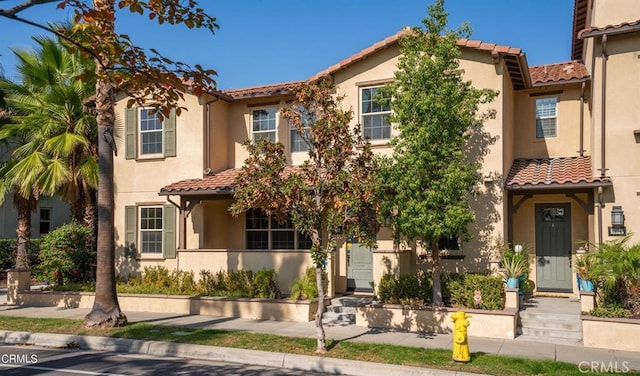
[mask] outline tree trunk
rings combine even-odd
[[[432,252],[431,256],[432,260],[433,291],[432,303],[434,307],[441,307],[443,304],[441,284],[440,252],[437,242],[432,242],[431,245]]]
[[[322,318],[325,308],[325,293],[323,283],[323,275],[324,265],[320,263],[316,265],[316,275],[318,294],[318,306],[317,311],[315,317],[315,324],[317,335],[317,353],[325,353],[327,352],[325,336],[325,332],[323,327]]]
[[[113,86],[103,78],[104,67],[111,67],[110,56],[101,56],[96,63],[96,75],[98,79],[96,85],[96,104],[98,131],[98,156],[99,178],[98,197],[97,201],[98,207],[97,264],[96,277],[96,288],[94,304],[91,310],[84,319],[85,326],[90,327],[94,326],[107,327],[121,326],[126,325],[127,319],[120,309],[116,293],[115,274],[114,206],[113,161],[113,145],[109,141],[113,139],[115,95]],[[114,0],[94,0],[94,8],[98,11],[114,13]],[[114,18],[109,21],[99,25],[103,30],[105,38],[110,38],[114,33]]]
[[[18,220],[16,232],[17,238],[17,249],[15,265],[16,268],[29,268],[28,246],[29,244],[31,229],[31,213],[36,207],[36,201],[34,197],[27,198],[23,197],[18,191],[16,191],[13,198],[15,207],[18,215]]]

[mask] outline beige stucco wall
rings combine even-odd
[[[515,109],[517,116],[515,123],[514,158],[560,157],[577,156],[580,145],[580,99],[581,87],[579,83],[570,85],[553,85],[540,89],[521,91],[515,97]],[[536,138],[536,124],[535,105],[536,99],[546,98],[553,97],[558,98],[557,113],[557,136],[540,139]],[[590,120],[588,107],[584,106],[584,141],[585,155],[591,155],[591,141]]]
[[[625,22],[635,21],[640,19],[640,3],[636,0],[592,0],[593,5],[592,10],[592,26],[602,26],[619,24]]]
[[[229,154],[228,150],[230,146],[229,139],[229,103],[219,99],[209,105],[209,111],[208,118],[210,131],[209,136],[210,147],[209,148],[209,161],[203,168],[210,168],[214,173],[222,171],[232,166],[228,158]],[[206,111],[205,118],[206,119]]]
[[[189,109],[176,118],[176,157],[148,159],[125,159],[124,134],[117,134],[118,156],[114,157],[115,204],[114,218],[116,249],[116,261],[120,268],[119,272],[124,276],[141,270],[144,266],[160,263],[170,268],[175,267],[175,260],[164,260],[159,256],[149,257],[143,256],[141,262],[131,259],[125,259],[123,253],[124,237],[125,205],[167,205],[166,197],[157,195],[161,188],[169,184],[182,180],[202,177],[204,149],[203,134],[203,107],[196,96],[186,94],[184,99],[179,105]],[[126,104],[126,98],[120,98],[115,109],[117,121],[124,126],[124,120]],[[192,244],[199,244],[199,233],[193,231],[193,221],[188,221],[188,242]],[[198,218],[197,208],[191,216]],[[176,235],[178,230],[176,223]]]
[[[611,207],[621,205],[625,213],[627,232],[633,232],[632,243],[640,242],[640,237],[637,232],[640,227],[640,219],[635,210],[640,203],[639,189],[640,179],[640,136],[635,136],[634,131],[640,129],[640,113],[635,109],[640,108],[640,88],[637,84],[640,80],[640,62],[638,58],[640,47],[639,32],[610,36],[607,43],[606,92],[606,112],[605,161],[606,173],[611,179],[614,187],[605,189],[603,193],[603,216],[602,227],[605,241],[614,239],[607,235],[607,229],[611,224]],[[595,41],[596,47],[593,63],[593,97],[591,127],[593,131],[593,153],[594,175],[599,176],[602,165],[601,150],[602,140],[601,136],[602,118],[602,74],[601,41],[599,37]]]

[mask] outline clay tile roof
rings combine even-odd
[[[210,175],[200,179],[191,179],[179,181],[168,185],[164,187],[160,190],[160,194],[166,195],[192,193],[229,193],[234,184],[236,176],[240,173],[240,169],[228,169],[216,174]]]
[[[406,30],[402,30],[397,33],[363,50],[316,74],[309,79],[309,81],[313,81],[325,76],[330,75],[355,63],[366,58],[376,52],[392,46],[397,42],[405,31]],[[457,39],[457,45],[461,47],[477,48],[481,50],[494,51],[500,53],[514,54],[518,55],[521,54],[521,49],[507,46],[502,46],[490,43],[485,43],[476,40],[462,39]]]
[[[589,37],[606,33],[609,34],[630,32],[640,30],[640,20],[634,20],[636,21],[626,22],[622,23],[613,25],[609,25],[598,27],[589,27],[582,30],[578,33],[578,38],[583,39],[581,38]]]
[[[516,159],[513,164],[507,178],[506,185],[506,189],[545,188],[565,188],[573,186],[585,187],[611,184],[609,178],[603,178],[593,177],[590,156],[582,157],[569,157],[549,158],[527,159]]]
[[[567,62],[529,67],[529,70],[531,78],[533,84],[543,84],[553,82],[558,82],[589,78],[590,76],[584,64],[576,61]]]
[[[184,180],[173,183],[161,188],[160,195],[175,195],[220,194],[226,194],[230,193],[235,185],[235,180],[242,169],[228,169],[215,174],[209,175],[199,179],[192,179]],[[284,171],[284,175],[298,170],[297,167],[287,166]]]
[[[281,83],[266,85],[235,89],[223,90],[222,92],[230,96],[235,99],[240,99],[261,97],[292,94],[297,87],[305,81],[293,81]]]

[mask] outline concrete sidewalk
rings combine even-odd
[[[486,353],[537,359],[549,359],[577,364],[586,371],[593,364],[603,364],[605,368],[616,366],[620,370],[627,369],[640,370],[640,353],[589,348],[580,346],[562,345],[521,340],[507,340],[484,338],[469,336],[471,353]],[[245,331],[299,337],[315,338],[315,327],[313,322],[302,323],[271,321],[259,321],[246,319],[197,315],[179,315],[143,312],[126,312],[129,322],[147,322],[160,325]],[[425,334],[373,329],[352,325],[338,326],[324,325],[327,339],[354,341],[373,343],[384,343],[425,348],[452,349],[452,334]],[[77,308],[67,309],[52,307],[28,307],[0,305],[0,316],[20,316],[25,317],[82,319],[90,310]],[[412,374],[408,369],[406,373],[395,372],[390,374]],[[325,364],[328,358],[320,358]],[[389,374],[385,366],[384,376]],[[370,371],[361,374],[372,375]],[[473,324],[468,330],[472,333]],[[426,370],[420,369],[423,375]],[[240,349],[232,351],[238,353]]]

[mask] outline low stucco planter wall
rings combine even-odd
[[[640,352],[640,320],[632,319],[621,319],[605,318],[583,315],[582,318],[583,343],[585,347],[591,347]]]
[[[362,305],[357,307],[356,320],[356,325],[365,327],[395,329],[416,332],[449,333],[453,332],[453,323],[449,315],[461,309],[451,308],[434,309],[423,307],[409,307],[397,305]],[[462,309],[472,316],[469,320],[471,324],[468,328],[468,335],[485,337],[509,339],[515,338],[517,322],[517,309],[509,308],[502,311],[491,311],[471,309]]]
[[[318,300],[306,301],[298,301],[263,299],[253,299],[164,295],[125,294],[118,294],[118,300],[122,311],[131,311],[202,315],[220,316],[283,321],[306,322],[313,320],[318,306]],[[17,294],[16,300],[12,303],[17,305],[34,306],[54,306],[64,308],[92,308],[95,294],[86,292],[29,291],[22,291]]]

